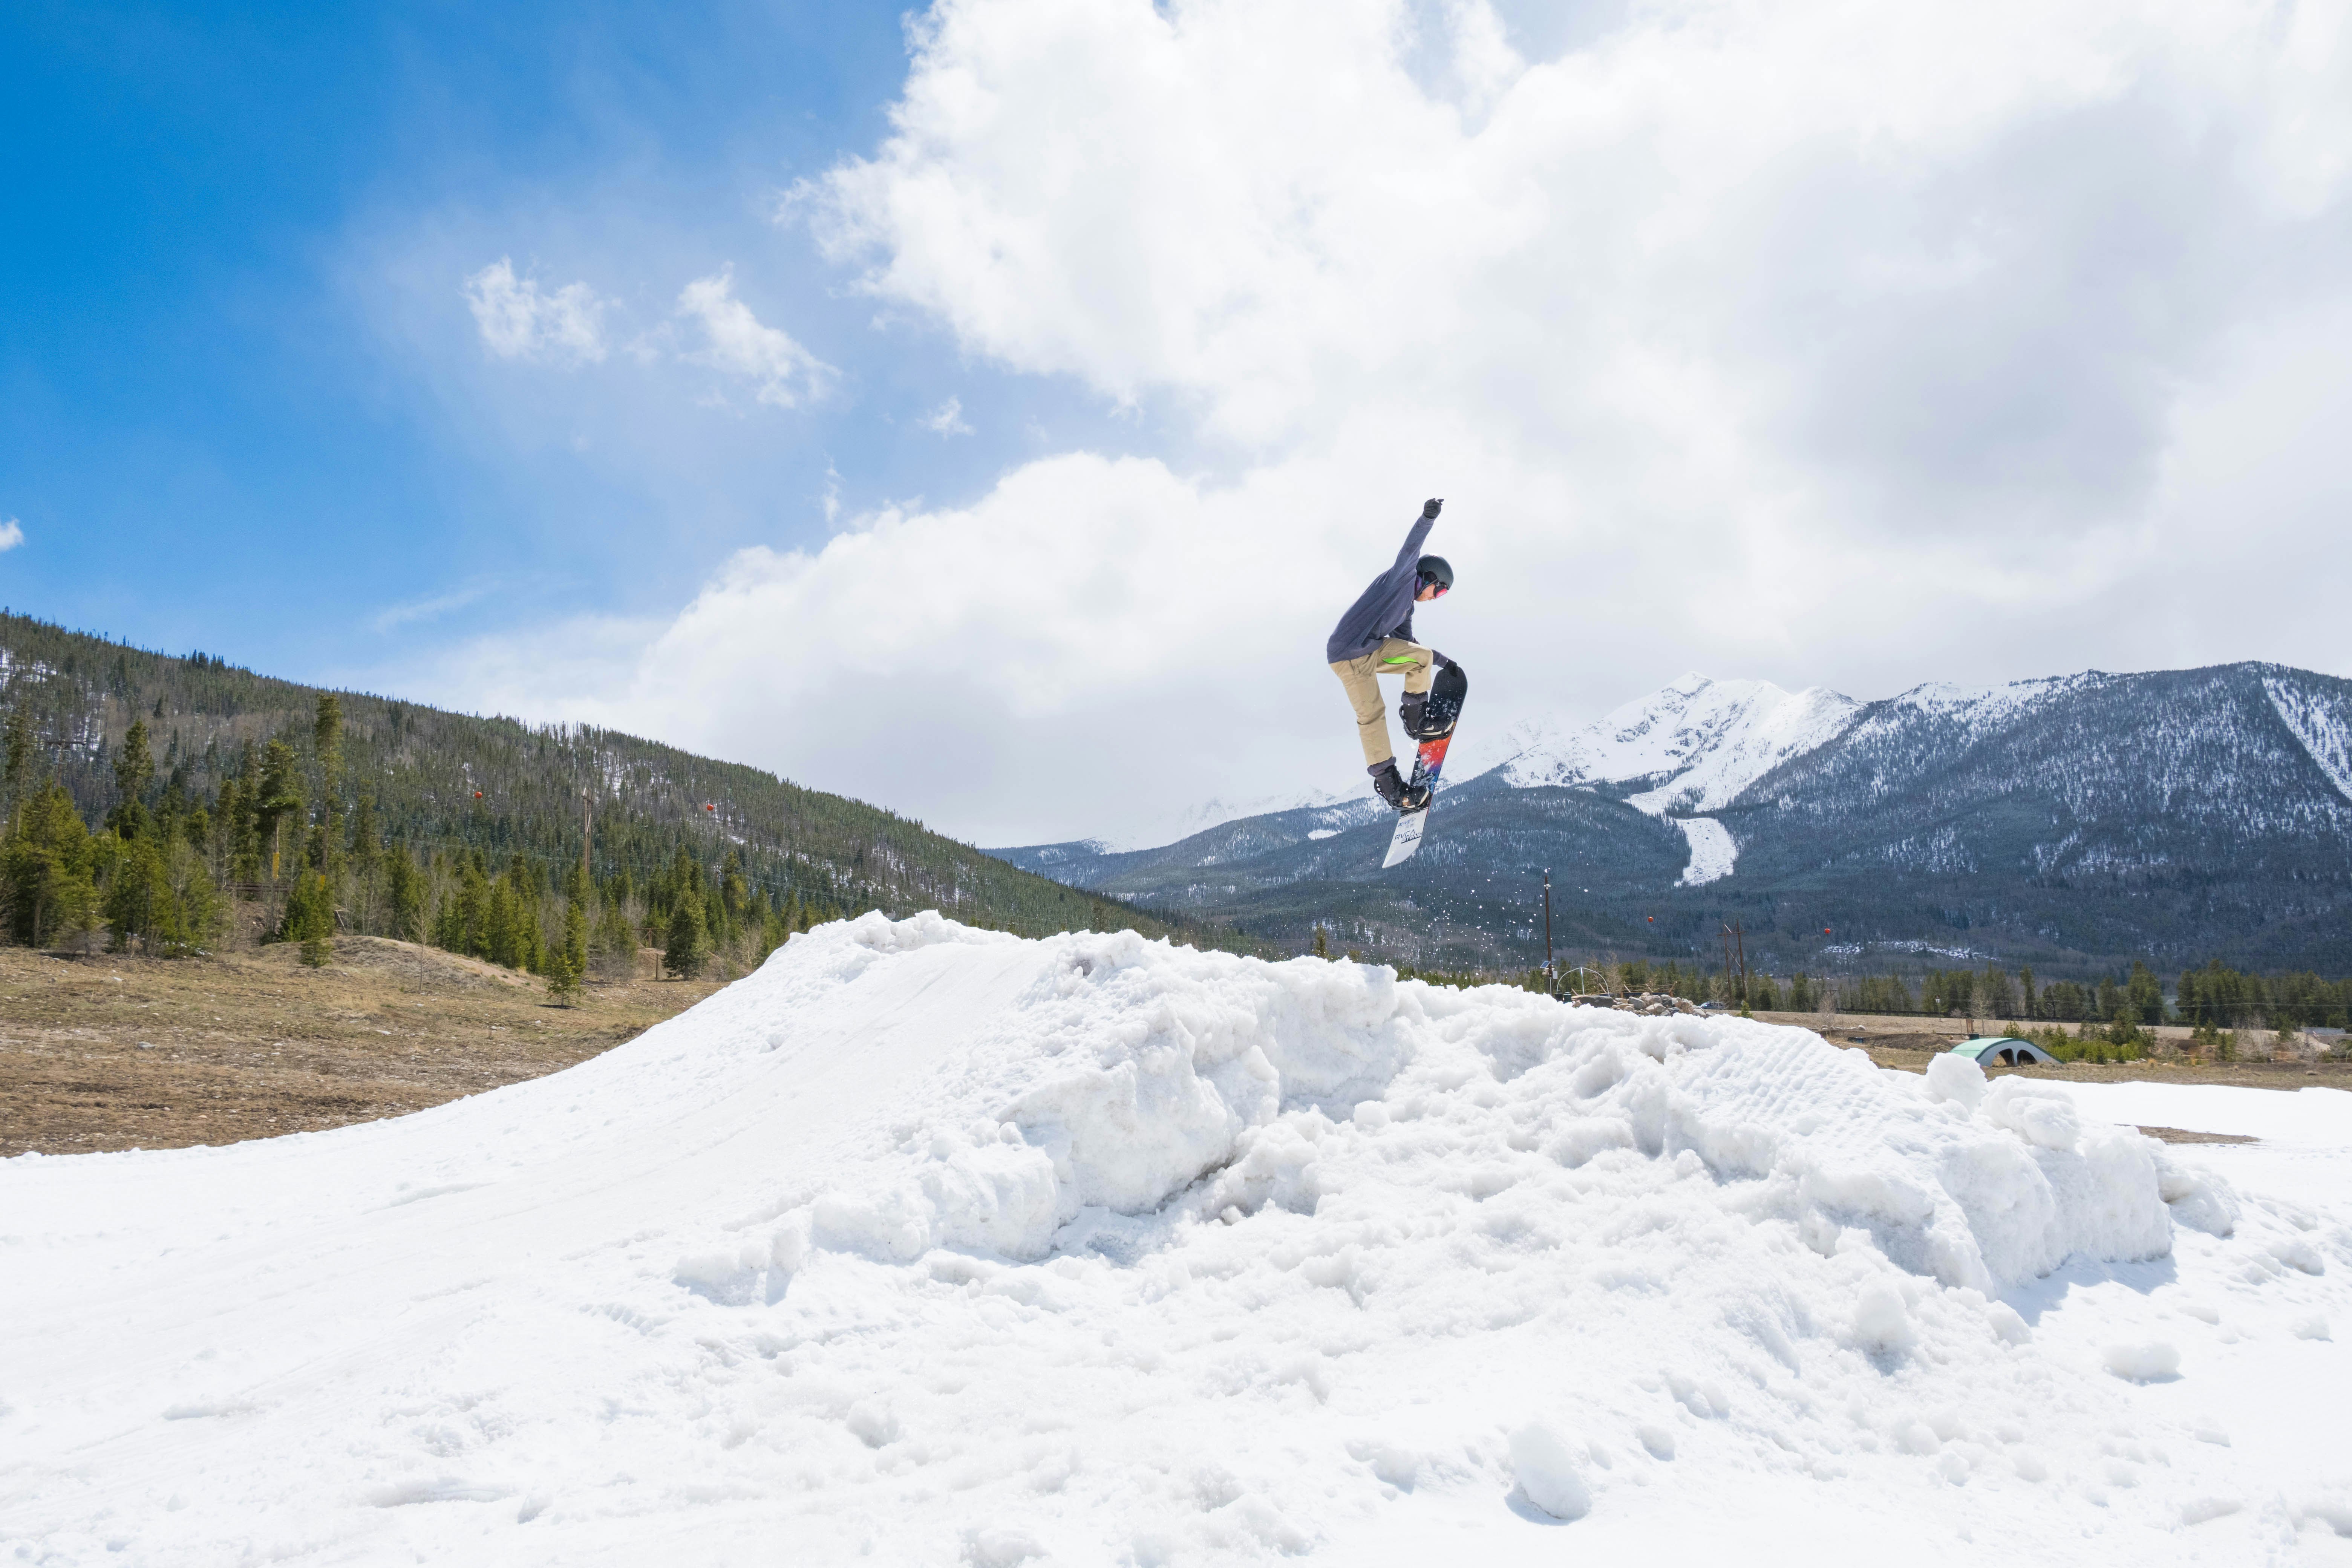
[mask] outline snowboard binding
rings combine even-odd
[[[1393,759],[1372,770],[1371,779],[1375,793],[1388,805],[1402,814],[1425,809],[1431,798],[1431,786],[1424,783],[1406,784]]]
[[[1408,736],[1418,742],[1434,741],[1449,734],[1457,721],[1466,691],[1466,678],[1458,664],[1450,664],[1437,675],[1428,694],[1406,693],[1400,705],[1400,720]]]

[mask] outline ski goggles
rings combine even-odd
[[[1431,576],[1423,575],[1419,578],[1419,584],[1423,589],[1434,589],[1436,595],[1441,597],[1450,592],[1450,586]]]

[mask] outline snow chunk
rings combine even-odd
[[[2181,1358],[2178,1349],[2166,1341],[2111,1344],[2105,1349],[2102,1359],[2107,1369],[2117,1376],[2137,1382],[2168,1380],[2178,1374]]]
[[[1973,1111],[1983,1102],[1989,1085],[1981,1068],[1973,1059],[1947,1051],[1933,1058],[1924,1076],[1930,1099],[1956,1103],[1964,1110]]]
[[[1900,1289],[1890,1282],[1879,1279],[1865,1286],[1857,1300],[1853,1319],[1853,1335],[1857,1343],[1871,1352],[1885,1354],[1898,1353],[1910,1348],[1917,1342],[1906,1302]]]
[[[2176,1223],[2217,1237],[2226,1238],[2233,1235],[2242,1211],[2234,1191],[2226,1180],[2204,1166],[2186,1163],[2175,1159],[2163,1144],[2148,1140],[2155,1146],[2149,1151],[2158,1175],[2158,1194],[2168,1205]]]
[[[1570,1521],[1583,1517],[1591,1509],[1591,1494],[1570,1440],[1549,1425],[1538,1422],[1526,1425],[1512,1435],[1509,1446],[1510,1459],[1518,1487],[1530,1503],[1555,1518]]]
[[[1983,1101],[1983,1112],[1994,1124],[2007,1128],[2043,1149],[2071,1151],[2075,1147],[2081,1132],[2081,1121],[2069,1093],[2063,1086],[2010,1075],[1990,1088]]]
[[[992,1526],[968,1530],[964,1538],[963,1560],[978,1568],[1017,1568],[1018,1564],[1047,1556],[1045,1549],[1028,1532],[1009,1527]]]
[[[900,1429],[896,1416],[887,1405],[876,1401],[862,1401],[853,1405],[847,1413],[846,1425],[851,1433],[869,1447],[880,1448],[898,1439]]]

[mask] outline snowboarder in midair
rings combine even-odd
[[[1454,662],[1433,648],[1413,641],[1413,607],[1449,593],[1454,574],[1444,557],[1420,553],[1444,503],[1439,499],[1428,500],[1392,565],[1371,583],[1343,616],[1327,644],[1327,658],[1346,691],[1355,715],[1364,757],[1377,794],[1398,811],[1415,811],[1428,804],[1428,787],[1410,788],[1399,772],[1376,678],[1393,673],[1404,678],[1400,717],[1409,735],[1424,740],[1424,712],[1434,671]]]

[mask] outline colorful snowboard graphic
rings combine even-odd
[[[1430,805],[1402,814],[1382,868],[1392,868],[1412,858],[1420,846],[1434,800],[1434,792],[1453,736],[1453,726],[1466,694],[1466,679],[1457,663],[1442,669],[1433,685],[1427,710],[1430,723],[1445,727],[1436,738],[1420,742],[1408,788],[1426,785],[1431,792]]]

